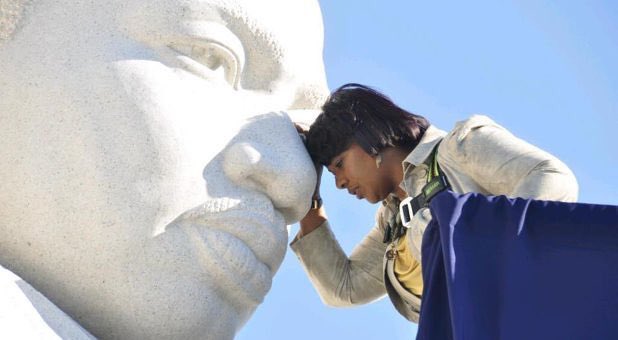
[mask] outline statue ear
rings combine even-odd
[[[176,59],[184,69],[208,80],[223,80],[236,89],[240,88],[240,81],[245,63],[245,56],[244,49],[241,42],[236,35],[225,26],[215,22],[201,22],[190,25],[191,34],[177,37],[172,40],[167,46],[175,55]]]

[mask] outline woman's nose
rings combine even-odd
[[[336,174],[335,177],[336,185],[338,189],[345,189],[347,186],[347,182],[342,175],[340,175]]]

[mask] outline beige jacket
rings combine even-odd
[[[577,181],[567,166],[555,157],[516,137],[486,116],[474,116],[457,124],[449,134],[430,126],[415,149],[407,156],[402,165],[404,169],[404,179],[401,186],[409,196],[417,196],[426,182],[428,167],[426,163],[435,145],[442,140],[438,148],[438,163],[448,179],[452,190],[459,193],[477,192],[482,194],[564,201],[576,201],[578,193]],[[410,321],[418,322],[421,298],[403,288],[395,278],[393,267],[394,261],[384,256],[391,246],[382,242],[386,224],[398,208],[391,198],[385,200],[377,212],[375,225],[348,257],[341,248],[327,222],[307,235],[294,241],[291,246],[325,304],[333,306],[348,306],[368,303],[388,294],[398,311]],[[431,217],[428,207],[416,213],[406,234],[409,247],[414,257],[420,262],[422,235]]]

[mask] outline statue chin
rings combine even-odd
[[[287,248],[286,224],[297,222],[308,209],[315,182],[314,168],[289,116],[310,122],[327,93],[322,56],[322,26],[319,6],[314,0],[214,1],[185,0],[78,2],[67,4],[51,0],[13,1],[0,9],[0,22],[11,22],[11,27],[0,30],[0,143],[9,147],[0,148],[0,179],[4,185],[0,201],[0,264],[32,285],[34,293],[20,295],[23,302],[39,295],[53,307],[30,310],[51,332],[67,338],[91,337],[90,333],[99,338],[186,338],[231,339],[265,298]],[[67,327],[82,335],[63,335],[63,328],[48,320],[68,319]],[[6,270],[10,286],[21,281]],[[31,335],[26,326],[13,331]]]

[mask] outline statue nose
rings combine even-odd
[[[277,210],[281,212],[287,224],[293,223],[301,219],[308,209],[316,181],[316,173],[310,158],[296,130],[288,116],[282,113],[274,113],[255,118],[242,129],[239,134],[230,144],[224,152],[223,168],[226,175],[236,184],[249,189],[261,192],[268,196]]]

